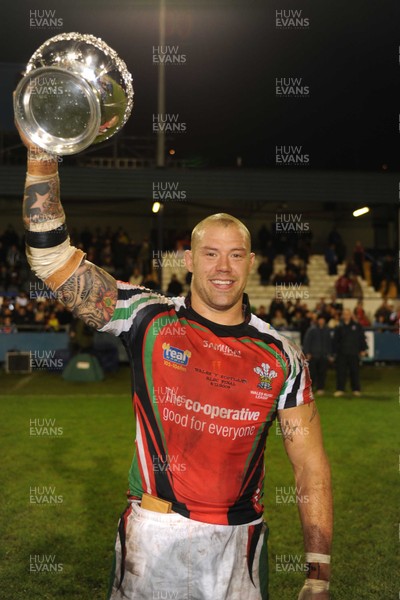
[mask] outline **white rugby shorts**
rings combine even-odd
[[[268,600],[268,566],[267,545],[268,529],[261,519],[246,525],[215,525],[192,520],[175,513],[164,514],[144,509],[133,502],[121,516],[115,548],[115,568],[112,576],[109,600]]]

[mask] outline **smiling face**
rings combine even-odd
[[[250,253],[250,241],[245,229],[233,223],[224,224],[209,222],[193,237],[192,250],[185,252],[186,267],[193,275],[191,284],[192,300],[193,309],[205,318],[221,324],[233,325],[243,322],[242,305],[242,297],[247,281],[249,273],[254,263],[254,253]]]

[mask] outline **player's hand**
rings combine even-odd
[[[19,135],[22,142],[29,152],[43,152],[43,150],[39,147],[35,145],[32,141],[27,138],[20,128],[16,120],[15,119],[14,123]],[[13,94],[13,99],[15,95],[15,91]]]
[[[40,148],[40,147],[36,145],[28,138],[27,138],[18,125],[16,121],[15,120],[15,125],[21,140],[23,144],[27,149],[29,154],[35,155],[36,154],[44,153],[44,150]]]
[[[328,582],[323,580],[313,579],[306,579],[305,583],[298,596],[298,600],[329,600],[330,596],[327,588]]]

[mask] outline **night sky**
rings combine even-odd
[[[184,64],[167,66],[167,113],[179,114],[179,122],[186,124],[186,132],[177,134],[171,144],[179,159],[195,159],[200,164],[212,166],[234,166],[237,156],[242,156],[243,166],[275,167],[275,145],[300,145],[309,158],[309,167],[317,169],[348,169],[378,171],[383,167],[391,172],[399,170],[399,30],[400,4],[391,1],[381,4],[356,0],[317,0],[288,3],[281,1],[227,1],[167,0],[167,45],[179,47],[178,53],[184,56]],[[18,70],[4,67],[4,63],[26,64],[32,53],[47,39],[61,32],[77,31],[102,37],[126,62],[133,75],[136,95],[134,111],[123,133],[134,135],[152,135],[152,115],[156,112],[157,68],[153,62],[153,46],[158,46],[158,3],[153,1],[119,0],[17,1],[3,0],[1,16],[0,59],[3,64],[3,85],[0,94],[2,127],[8,131],[12,126],[10,91],[14,78],[5,74]],[[309,87],[309,97],[281,98],[276,96],[276,78],[301,78],[303,86]],[[302,10],[301,17],[307,24],[301,29],[283,29],[276,26],[276,10]],[[63,22],[61,27],[33,27],[29,19],[44,10],[55,10],[54,16]]]

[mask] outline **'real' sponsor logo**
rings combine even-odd
[[[168,361],[172,362],[182,366],[187,366],[189,362],[191,356],[191,352],[188,350],[182,350],[167,343],[162,344],[163,352],[163,358]]]
[[[241,357],[241,352],[240,350],[236,350],[223,343],[214,343],[210,341],[206,340],[203,340],[203,347],[215,350],[220,352],[224,354],[225,355],[235,357]]]
[[[258,374],[260,378],[260,380],[257,387],[263,389],[268,390],[272,389],[271,381],[278,376],[277,372],[271,369],[270,365],[267,363],[262,363],[262,365],[254,368],[254,372]]]

